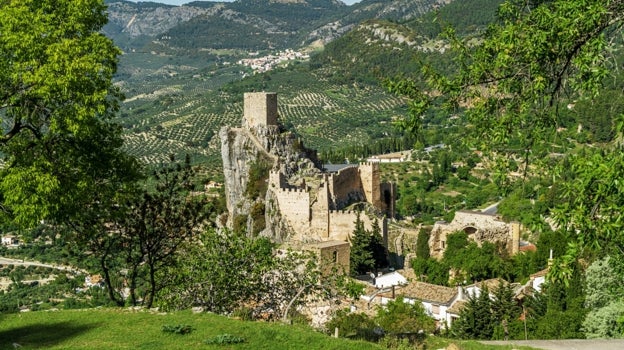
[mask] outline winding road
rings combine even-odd
[[[22,259],[17,259],[2,257],[0,257],[0,265],[6,265],[27,266],[25,267],[31,266],[35,266],[42,267],[51,268],[59,270],[68,271],[77,274],[89,274],[88,271],[69,266],[53,264],[47,264],[34,261],[26,261]]]

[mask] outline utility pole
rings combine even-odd
[[[526,321],[527,316],[525,307],[524,305],[522,306],[523,310],[523,318],[524,324],[525,340],[528,340],[527,328]]]

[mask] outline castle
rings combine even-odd
[[[387,216],[393,216],[396,187],[391,183],[381,183],[378,163],[364,163],[343,166],[335,171],[328,171],[320,166],[315,158],[315,152],[304,149],[291,133],[281,132],[278,117],[277,94],[264,92],[244,93],[244,108],[242,128],[225,128],[220,132],[225,175],[226,197],[230,218],[249,212],[254,205],[248,202],[253,199],[242,196],[248,184],[249,163],[261,158],[272,163],[268,174],[266,194],[255,202],[264,204],[264,219],[267,227],[260,233],[275,240],[298,246],[310,244],[330,249],[332,245],[326,242],[336,242],[336,246],[342,246],[353,232],[358,215],[367,230],[372,230],[376,223],[387,247]],[[343,248],[334,251],[345,253]],[[358,214],[364,206],[367,210]],[[354,205],[359,206],[358,210],[352,209]]]

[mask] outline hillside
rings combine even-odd
[[[142,310],[122,309],[84,309],[25,313],[3,316],[0,325],[0,348],[5,349],[13,348],[16,343],[22,349],[192,349],[196,348],[209,349],[223,348],[228,343],[211,345],[204,344],[207,340],[216,339],[217,336],[226,334],[245,339],[242,344],[229,344],[228,348],[275,349],[382,349],[374,343],[336,339],[315,331],[308,327],[299,325],[289,326],[277,323],[246,322],[206,313],[193,314],[189,311],[172,313],[155,313]],[[182,335],[163,332],[162,328],[167,325],[173,326],[186,325],[193,327],[191,333]]]
[[[209,163],[213,177],[220,177],[218,143],[214,136],[221,126],[238,124],[242,110],[242,93],[250,91],[276,91],[280,97],[280,113],[284,125],[301,136],[306,145],[322,152],[330,149],[367,144],[388,137],[402,137],[391,124],[405,114],[405,101],[387,93],[380,83],[383,78],[401,74],[417,74],[424,61],[448,67],[450,58],[443,53],[444,43],[430,34],[434,17],[421,15],[434,8],[449,18],[459,17],[466,6],[462,2],[410,1],[366,1],[350,6],[331,1],[321,1],[269,3],[260,10],[254,1],[240,1],[232,3],[195,2],[182,6],[162,6],[152,3],[134,3],[123,1],[109,1],[110,22],[105,31],[124,49],[116,79],[127,99],[123,105],[120,119],[127,131],[127,148],[147,164],[155,164],[167,159],[168,154],[191,154],[195,162]],[[287,61],[267,73],[253,74],[252,69],[238,64],[240,58],[259,57],[265,54],[278,52],[277,47],[295,49],[313,41],[330,43],[316,52],[309,61]],[[478,1],[472,8],[493,12],[498,1]],[[476,16],[474,25],[480,25],[483,17]],[[439,116],[434,122],[443,122],[445,116]],[[322,34],[322,28],[331,28],[330,32]],[[249,36],[249,30],[254,30],[257,35]],[[292,9],[298,15],[287,14]]]

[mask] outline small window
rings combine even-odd
[[[337,251],[333,251],[333,262],[336,263],[337,263]]]
[[[445,241],[441,241],[440,245],[441,243],[441,248],[444,249],[445,249]]]

